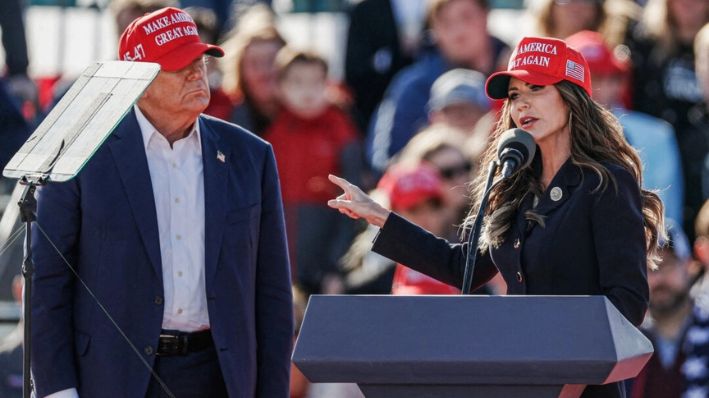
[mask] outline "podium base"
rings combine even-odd
[[[512,397],[519,398],[579,398],[587,385],[518,385],[512,386],[506,385],[395,385],[362,384],[358,386],[366,398],[437,398],[441,397],[452,398],[508,398]]]

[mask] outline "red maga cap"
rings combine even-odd
[[[600,75],[612,75],[625,74],[629,68],[627,58],[624,60],[614,54],[610,47],[606,43],[601,33],[586,30],[575,33],[566,39],[567,44],[578,50],[586,60],[592,73]]]
[[[186,67],[203,54],[219,57],[224,56],[224,52],[219,46],[203,43],[200,39],[196,25],[190,15],[179,9],[171,7],[166,7],[143,16],[133,21],[122,34],[119,41],[119,60],[160,63],[162,71],[174,72]]]
[[[421,164],[414,167],[408,167],[399,165],[395,165],[388,169],[378,184],[378,188],[385,192],[389,196],[391,207],[394,211],[408,210],[428,200],[432,199],[443,200],[442,183],[437,171],[430,166]]]
[[[530,84],[539,85],[550,85],[565,80],[578,85],[591,95],[591,79],[588,65],[581,53],[570,47],[562,40],[550,38],[534,37],[525,37],[518,44],[509,62],[507,71],[503,71],[492,74],[486,81],[486,94],[493,99],[506,99],[510,77],[514,77]]]

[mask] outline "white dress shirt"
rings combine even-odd
[[[200,132],[198,121],[187,137],[174,142],[171,148],[166,138],[160,134],[137,107],[133,106],[142,133],[152,185],[157,217],[162,264],[162,271],[164,290],[164,308],[162,328],[190,332],[209,328],[205,282],[205,260],[204,182]],[[78,398],[76,387],[49,394],[46,398]]]
[[[142,134],[150,173],[157,217],[162,264],[162,270],[164,293],[164,312],[162,325],[163,329],[178,330],[188,332],[209,329],[205,282],[205,235],[204,182],[200,130],[197,122],[188,136],[173,143],[172,148],[166,138],[156,130],[136,105],[135,111]]]

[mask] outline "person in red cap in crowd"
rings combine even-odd
[[[509,178],[501,180],[492,188],[478,248],[478,260],[473,277],[472,289],[488,281],[499,271],[506,282],[508,294],[563,295],[605,295],[630,322],[639,326],[647,308],[648,299],[647,266],[655,267],[659,237],[664,235],[662,202],[657,195],[641,188],[642,166],[636,151],[624,140],[619,122],[610,112],[591,99],[591,78],[588,64],[581,54],[558,39],[525,36],[516,47],[507,70],[492,74],[487,80],[486,91],[490,98],[505,100],[500,119],[481,164],[489,164],[497,158],[497,145],[502,133],[512,128],[522,128],[530,133],[538,147],[530,167],[524,168]],[[345,191],[327,204],[352,218],[361,218],[381,228],[373,247],[374,251],[454,286],[461,288],[466,261],[467,244],[450,244],[379,205],[357,187],[338,177],[332,175],[330,180]],[[625,397],[621,382],[604,385],[586,386],[582,398],[604,398]],[[469,230],[479,209],[488,172],[483,169],[471,185],[474,206],[464,225]]]
[[[412,167],[397,165],[390,167],[379,182],[378,188],[383,190],[388,196],[391,209],[399,214],[404,218],[439,236],[445,232],[444,223],[445,218],[441,210],[445,205],[444,200],[443,183],[437,171],[433,167],[423,164]],[[405,266],[397,263],[395,270],[391,293],[397,295],[424,294],[459,294],[460,290]]]
[[[611,111],[621,123],[625,137],[632,146],[637,149],[642,162],[644,171],[643,186],[648,189],[656,190],[664,204],[666,217],[682,225],[684,187],[681,160],[674,129],[669,123],[650,115],[625,109],[622,104],[630,66],[628,56],[620,45],[614,50],[610,48],[601,34],[593,31],[582,31],[572,35],[566,39],[567,44],[580,52],[588,62],[592,77],[593,99]]]
[[[222,57],[222,48],[201,42],[193,19],[182,10],[166,7],[134,20],[120,36],[119,53],[120,60],[158,63],[161,69],[156,78],[77,177],[67,182],[47,185],[39,191],[37,221],[43,232],[34,231],[35,290],[31,298],[33,327],[32,372],[37,397],[51,397],[286,397],[288,392],[293,316],[289,269],[280,191],[273,152],[269,144],[240,127],[201,114],[210,100],[204,56]]]

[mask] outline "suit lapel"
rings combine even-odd
[[[226,146],[222,144],[218,134],[200,117],[200,127],[204,175],[205,231],[205,278],[208,287],[215,276],[225,224],[227,199],[227,186],[228,166],[231,154]]]
[[[109,146],[129,202],[145,248],[151,263],[158,278],[162,283],[162,270],[156,210],[149,170],[141,132],[134,111],[130,111],[126,116],[113,134],[116,138],[110,142]]]

